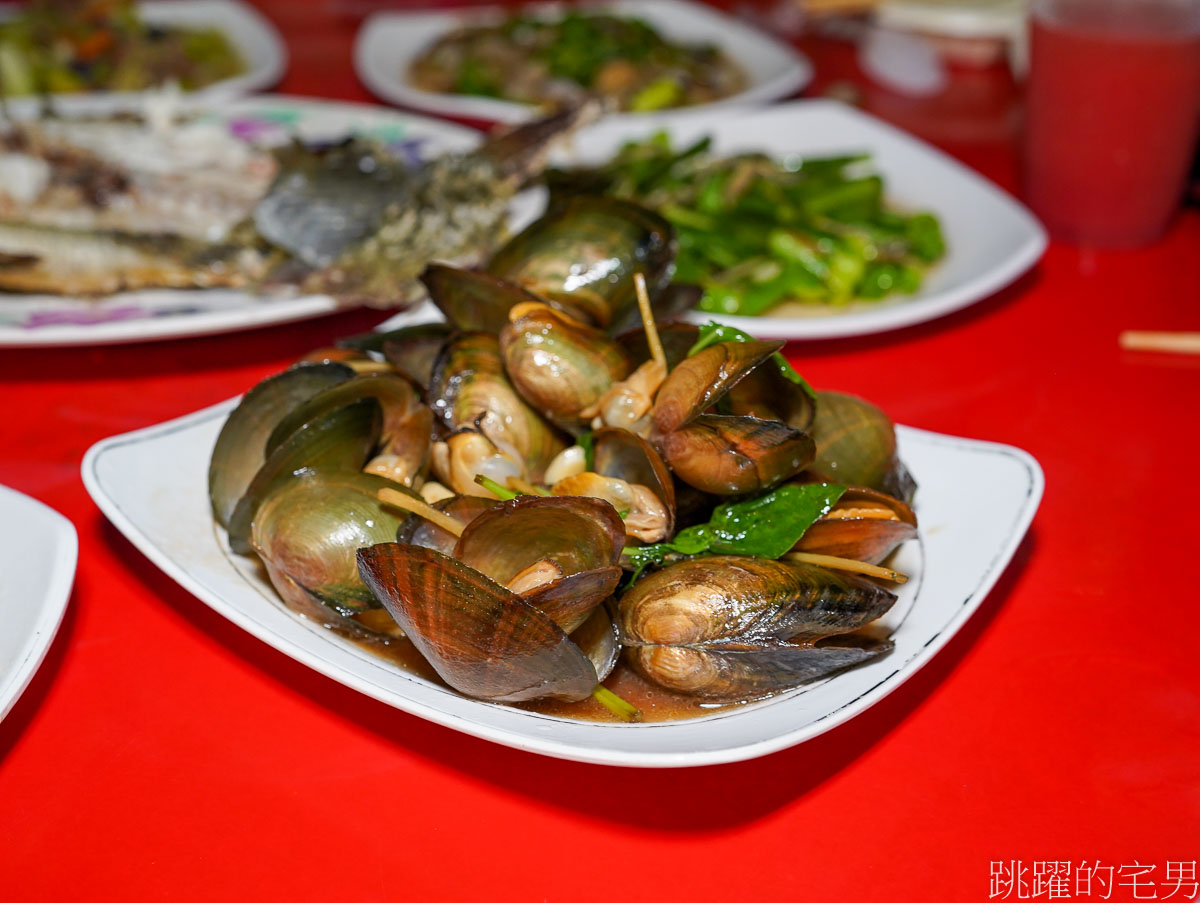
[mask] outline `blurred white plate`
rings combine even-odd
[[[939,218],[947,246],[947,255],[926,274],[919,292],[841,306],[814,305],[802,315],[749,317],[695,312],[689,318],[698,323],[716,320],[736,326],[759,338],[820,339],[877,333],[931,320],[980,301],[1011,283],[1039,260],[1048,241],[1043,227],[1026,207],[982,176],[924,142],[865,113],[835,101],[803,100],[758,109],[736,108],[715,117],[684,111],[637,118],[629,117],[606,119],[578,133],[553,160],[558,166],[589,166],[606,162],[626,143],[666,129],[676,145],[684,146],[706,135],[712,136],[714,153],[761,151],[777,158],[870,152],[874,166],[885,178],[885,195],[900,208],[930,211]],[[428,302],[392,317],[378,328],[386,330],[442,317],[432,303]]]
[[[233,289],[156,289],[121,293],[99,299],[85,299],[51,295],[0,294],[0,347],[94,345],[213,334],[310,318],[335,311],[340,307],[334,299],[324,295],[257,296]],[[480,133],[464,127],[379,106],[265,95],[220,105],[208,115],[226,124],[232,135],[264,145],[285,143],[294,135],[310,141],[332,141],[354,133],[375,138],[397,153],[423,158],[454,150],[467,150],[479,143]]]
[[[0,624],[0,720],[4,717],[28,685],[44,658],[61,622],[74,580],[78,548],[76,531],[67,519],[43,504],[11,489],[0,485]]]
[[[380,12],[369,17],[360,30],[354,52],[355,69],[363,83],[379,97],[401,105],[449,116],[504,122],[519,122],[537,115],[532,106],[492,98],[423,91],[410,84],[407,74],[410,65],[426,48],[448,32],[461,27],[498,22],[514,10],[510,7],[478,7],[469,9]],[[763,103],[786,98],[801,90],[812,78],[812,68],[807,59],[785,43],[714,8],[681,0],[615,0],[588,4],[588,8],[644,20],[668,40],[683,43],[716,44],[748,73],[747,89],[723,100],[688,108],[710,112],[735,103]],[[550,18],[560,16],[565,8],[560,5],[538,5],[529,11]],[[625,114],[636,119],[641,114]]]
[[[268,89],[281,79],[287,64],[286,47],[277,29],[254,8],[236,0],[152,0],[137,5],[146,24],[170,27],[220,29],[239,52],[247,68],[243,74],[216,82],[185,95],[187,104],[202,105]],[[83,94],[57,94],[52,96],[55,109],[63,113],[104,112],[137,107],[145,95],[141,92],[95,92]],[[38,106],[37,99],[24,98],[9,102],[17,112]],[[19,7],[13,4],[0,4],[0,19],[10,18]]]
[[[902,547],[894,565],[912,576],[883,622],[891,631],[896,649],[885,658],[756,704],[725,710],[696,720],[640,724],[607,724],[573,721],[477,701],[406,672],[286,610],[262,575],[256,561],[229,553],[224,531],[214,525],[207,493],[208,462],[218,431],[236,399],[173,421],[104,440],[88,450],[81,467],[84,483],[95,502],[120,531],[170,577],[225,617],[268,644],[333,679],[392,706],[450,728],[516,748],[565,759],[617,765],[656,767],[692,766],[748,759],[791,746],[820,734],[858,714],[898,687],[944,646],[973,613],[1011,559],[1038,506],[1044,485],[1041,470],[1031,455],[1012,447],[899,428],[900,453],[919,485],[916,505],[923,540]]]

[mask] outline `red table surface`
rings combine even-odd
[[[1035,270],[1001,293],[950,317],[881,336],[790,345],[786,352],[815,385],[866,395],[906,425],[1019,446],[1035,455],[1046,472],[1046,494],[1031,530],[1000,582],[955,639],[910,681],[854,720],[800,746],[745,763],[681,770],[638,770],[577,764],[510,750],[423,721],[344,688],[245,634],[165,577],[107,523],[81,486],[80,457],[98,439],[167,420],[234,395],[312,347],[376,324],[378,312],[350,312],[268,330],[125,347],[0,351],[0,482],[41,500],[70,517],[80,534],[80,564],[65,621],[33,683],[0,725],[0,900],[842,900],[987,900],[993,863],[1071,863],[1071,898],[1102,898],[1103,887],[1076,884],[1081,861],[1112,869],[1111,900],[1194,896],[1187,869],[1200,855],[1200,699],[1195,638],[1200,382],[1200,357],[1124,352],[1116,344],[1121,329],[1200,329],[1200,212],[1183,214],[1159,245],[1140,251],[1090,253],[1054,243]],[[994,73],[958,73],[953,92],[923,104],[867,89],[867,107],[915,129],[1010,190],[1015,188],[1013,86]],[[367,100],[350,67],[354,20],[330,7],[273,1],[264,5],[288,39],[292,65],[280,91]],[[848,48],[808,39],[819,76],[813,91],[856,74]]]

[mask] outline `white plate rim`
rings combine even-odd
[[[422,9],[377,11],[366,18],[357,33],[353,53],[355,72],[366,87],[382,100],[437,114],[508,123],[522,122],[534,117],[533,106],[491,98],[429,92],[410,86],[403,77],[376,65],[377,55],[386,54],[392,70],[401,71],[415,55],[410,47],[393,56],[386,53],[392,28],[420,21],[443,23],[442,30],[499,16],[510,8],[494,5],[462,8],[431,7]],[[776,55],[786,64],[773,78],[750,86],[736,95],[713,102],[683,109],[714,112],[731,105],[772,102],[800,92],[813,78],[813,66],[801,52],[767,32],[739,20],[714,7],[681,0],[594,0],[586,4],[588,8],[620,10],[626,14],[645,14],[650,7],[683,15],[712,28],[711,40],[719,42],[723,33],[736,32],[741,40],[757,44],[760,50]],[[538,4],[534,7],[551,15],[561,4]],[[644,114],[625,113],[620,116],[638,118]]]
[[[25,522],[35,521],[51,534],[51,544],[45,559],[32,562],[36,566],[44,567],[50,575],[41,598],[22,602],[35,602],[39,607],[37,616],[14,661],[10,664],[0,663],[0,721],[10,712],[31,681],[44,660],[63,620],[74,582],[78,556],[78,536],[73,524],[61,514],[43,503],[9,487],[0,485],[0,511],[6,511],[6,515],[16,514]],[[23,561],[21,566],[29,566],[31,562]]]
[[[327,295],[300,295],[289,297],[261,298],[245,295],[243,305],[239,307],[83,324],[48,325],[28,328],[0,324],[0,348],[94,346],[212,335],[298,321],[350,309]],[[420,132],[427,132],[441,143],[464,148],[478,143],[482,135],[473,129],[438,119],[373,103],[346,102],[277,94],[262,94],[237,99],[214,108],[213,113],[230,119],[261,109],[289,109],[317,116],[360,116],[364,119],[383,122],[394,121]],[[191,298],[202,299],[206,292],[240,295],[244,293],[223,289],[150,289],[145,294],[179,299],[181,303]],[[7,298],[21,299],[19,294],[0,293],[0,305]],[[108,298],[136,297],[140,292]]]
[[[690,767],[741,761],[780,751],[823,734],[871,707],[908,680],[951,640],[964,623],[974,614],[1010,562],[1033,519],[1044,491],[1044,478],[1040,465],[1029,453],[1009,445],[945,435],[899,425],[899,440],[940,443],[971,452],[996,455],[1013,459],[1026,473],[1025,496],[1014,511],[1003,542],[992,552],[989,565],[945,623],[907,660],[894,666],[885,677],[851,701],[800,728],[747,744],[686,753],[633,751],[589,748],[540,736],[528,731],[514,731],[470,721],[442,708],[390,692],[339,667],[307,649],[295,647],[234,604],[203,586],[125,514],[118,499],[109,493],[97,468],[105,453],[131,443],[153,441],[158,435],[189,428],[214,418],[223,418],[238,400],[232,399],[179,418],[100,441],[87,450],[81,466],[84,485],[101,511],[134,546],[178,584],[227,619],[284,654],[341,683],[393,707],[460,732],[517,749],[563,759],[599,764],[635,767]],[[669,728],[672,722],[642,725],[608,725],[615,730]],[[758,705],[787,700],[786,695]],[[734,711],[717,717],[737,717]]]
[[[211,18],[214,26],[224,24],[223,19],[235,26],[225,34],[246,57],[252,48],[254,58],[246,60],[247,72],[216,82],[180,97],[183,105],[202,105],[264,90],[276,84],[286,71],[288,60],[287,46],[277,28],[256,8],[239,0],[145,0],[138,3],[140,12],[151,24],[200,23]],[[53,107],[61,111],[98,113],[138,107],[147,92],[93,92],[85,94],[65,94],[52,96]],[[15,110],[37,107],[39,101],[26,97],[8,101]],[[20,6],[14,3],[1,3],[0,20],[10,17]]]

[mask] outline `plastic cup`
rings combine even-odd
[[[1162,234],[1181,201],[1200,122],[1200,0],[1034,0],[1030,12],[1030,63],[1024,161],[1025,196],[1054,237],[1092,247],[1136,246],[1151,243]]]

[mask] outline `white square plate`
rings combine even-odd
[[[76,530],[66,518],[43,504],[11,489],[0,485],[0,625],[0,720],[4,717],[30,682],[44,658],[62,620],[74,580],[78,548]]]
[[[760,338],[821,339],[877,333],[931,320],[980,301],[1009,284],[1036,263],[1046,247],[1046,232],[1028,209],[982,176],[924,142],[852,107],[833,101],[803,100],[757,109],[726,109],[718,117],[685,111],[642,117],[609,118],[579,132],[552,161],[559,166],[594,166],[610,160],[627,141],[644,139],[660,130],[667,130],[676,146],[686,146],[704,136],[712,136],[715,154],[760,151],[780,160],[790,156],[825,156],[864,152],[871,154],[873,167],[884,177],[886,197],[902,209],[931,211],[939,218],[947,246],[946,256],[927,272],[919,292],[841,306],[815,305],[806,315],[749,317],[695,312],[689,318],[698,324],[718,319]],[[441,317],[429,302],[394,317],[378,328],[387,329]]]
[[[219,81],[185,95],[185,103],[199,105],[216,102],[267,89],[280,80],[288,63],[286,47],[275,26],[252,7],[237,0],[149,0],[138,5],[138,11],[148,25],[189,28],[216,28],[223,32],[239,53],[247,69],[240,75]],[[94,92],[88,93],[53,95],[53,106],[57,111],[67,113],[100,113],[139,107],[145,94],[141,92]],[[13,110],[36,109],[40,101],[31,97],[8,101]],[[0,19],[8,18],[19,8],[13,4],[2,4],[0,8]]]
[[[215,610],[270,645],[337,681],[414,715],[504,745],[561,758],[604,764],[652,767],[692,766],[749,759],[797,744],[846,721],[891,692],[933,656],[971,616],[1008,563],[1030,523],[1042,495],[1043,477],[1036,460],[1016,448],[899,428],[900,453],[919,484],[916,506],[923,540],[903,546],[894,564],[912,577],[884,621],[895,643],[894,651],[882,659],[762,702],[687,721],[638,724],[607,724],[573,721],[473,700],[397,668],[287,610],[261,576],[256,561],[229,553],[224,531],[214,525],[207,493],[207,465],[217,435],[235,399],[182,418],[99,442],[88,451],[81,466],[85,486],[105,515],[157,566]]]
[[[421,10],[377,13],[368,18],[358,33],[354,54],[355,70],[365,85],[381,98],[405,106],[444,115],[511,123],[533,118],[537,111],[528,105],[484,97],[423,91],[410,84],[406,75],[410,65],[426,48],[447,33],[460,27],[496,23],[514,10],[503,7],[479,7],[463,10]],[[689,108],[711,112],[730,104],[768,102],[789,97],[803,88],[812,77],[812,69],[806,58],[781,41],[716,9],[683,0],[616,0],[588,4],[589,9],[640,18],[669,40],[677,42],[716,44],[748,73],[748,88],[724,100]],[[564,6],[543,4],[530,8],[536,15],[561,16]],[[622,118],[640,118],[640,114],[625,114]]]

